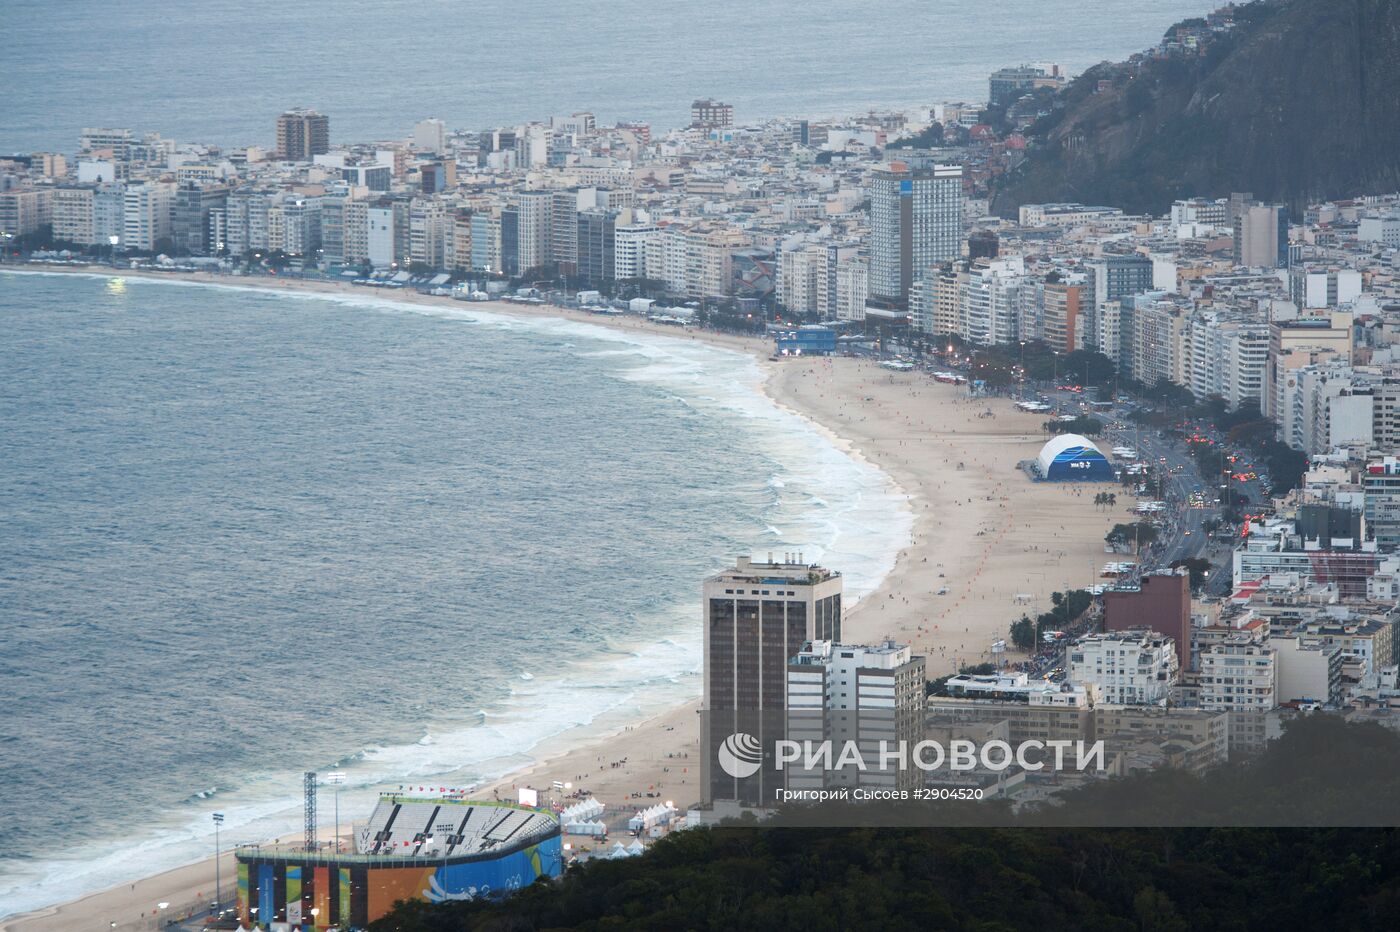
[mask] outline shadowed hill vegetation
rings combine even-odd
[[[994,209],[1008,216],[1022,203],[1072,201],[1119,206],[1134,212],[1164,213],[1175,198],[1191,196],[1221,197],[1238,190],[1298,207],[1321,199],[1400,189],[1400,113],[1396,88],[1400,86],[1400,4],[1390,0],[1270,0],[1237,8],[1235,29],[1211,40],[1201,55],[1097,66],[1084,73],[1058,96],[1055,110],[1032,127],[1027,161],[997,187]]]
[[[816,829],[736,826],[680,832],[654,844],[643,857],[577,864],[557,883],[541,881],[502,902],[406,903],[371,927],[376,932],[505,932],[509,930],[787,930],[813,932],[859,929],[998,932],[1022,929],[1187,930],[1393,929],[1400,912],[1400,831],[1390,828],[1206,828],[1100,829],[1066,828]],[[1400,764],[1400,737],[1375,725],[1345,725],[1332,716],[1307,716],[1296,724],[1257,761],[1203,777],[1176,771],[1158,771],[1077,791],[1065,800],[1059,814],[1070,825],[1080,807],[1118,806],[1147,821],[1166,808],[1212,826],[1272,816],[1316,824],[1354,824],[1359,802],[1369,822],[1381,823],[1398,813],[1393,775]]]

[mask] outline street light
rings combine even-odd
[[[341,785],[345,782],[346,776],[344,772],[337,771],[326,774],[325,779],[327,783],[335,786],[335,827],[334,842],[336,852],[339,852],[340,848],[338,816],[338,799]]]
[[[212,819],[215,827],[216,841],[216,885],[214,900],[214,908],[217,913],[219,907],[221,890],[220,853],[219,836],[220,828],[224,821],[224,815],[219,812],[212,813]]]

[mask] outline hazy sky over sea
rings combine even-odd
[[[590,108],[603,120],[642,119],[662,128],[684,124],[692,98],[711,95],[734,103],[738,121],[775,115],[818,116],[883,106],[984,98],[989,71],[1028,60],[1058,60],[1076,71],[1105,58],[1117,58],[1155,42],[1171,23],[1214,7],[1212,0],[869,0],[813,3],[808,0],[526,0],[345,0],[290,3],[280,0],[4,0],[0,12],[7,89],[0,113],[0,152],[74,148],[81,126],[113,125],[160,132],[183,141],[271,145],[274,115],[288,106],[307,105],[330,113],[334,140],[402,138],[417,119],[437,115],[454,127],[483,128]]]

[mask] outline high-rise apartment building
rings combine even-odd
[[[486,211],[474,212],[471,217],[471,269],[499,275],[503,269],[503,211],[498,210]]]
[[[1188,669],[1191,663],[1191,597],[1188,574],[1181,572],[1148,573],[1142,576],[1137,586],[1111,589],[1103,593],[1104,625],[1106,632],[1126,632],[1141,629],[1166,636],[1174,645],[1180,669]]]
[[[1378,549],[1387,552],[1394,552],[1400,545],[1400,460],[1391,455],[1370,463],[1361,477],[1364,494],[1365,519],[1367,532],[1375,541]]]
[[[173,209],[175,197],[175,184],[168,182],[144,182],[128,184],[124,188],[123,227],[120,244],[123,249],[155,251],[168,243],[172,228]]]
[[[707,229],[707,227],[686,231],[679,245],[681,252],[677,258],[683,263],[680,292],[695,297],[721,297],[733,293],[733,250],[748,244],[742,231],[729,228]],[[672,271],[668,267],[668,280]]]
[[[1234,633],[1202,652],[1200,658],[1200,707],[1208,711],[1229,712],[1229,747],[1231,753],[1247,753],[1262,747],[1265,737],[1264,715],[1277,705],[1277,671],[1274,651],[1245,633]]]
[[[369,261],[369,202],[361,200],[349,200],[344,202],[342,210],[342,223],[343,261],[352,264],[359,264]]]
[[[1247,634],[1234,634],[1201,654],[1201,688],[1200,703],[1203,708],[1228,711],[1247,710],[1267,711],[1275,705],[1275,665],[1271,650]]]
[[[526,190],[518,193],[516,206],[517,234],[514,275],[524,276],[541,269],[552,261],[552,226],[553,192],[545,190]]]
[[[702,704],[705,756],[703,785],[709,799],[735,799],[756,804],[771,801],[761,773],[756,781],[741,779],[714,769],[715,751],[731,734],[768,732],[770,738],[783,729],[782,716],[787,706],[789,662],[811,641],[840,641],[842,580],[839,574],[790,554],[781,562],[754,563],[750,558],[740,557],[735,566],[706,579],[703,586],[703,640],[704,674]]]
[[[1189,354],[1185,350],[1189,314],[1176,303],[1164,301],[1137,302],[1132,316],[1132,361],[1131,370],[1133,378],[1149,386],[1164,381],[1185,385],[1186,360]]]
[[[787,664],[809,640],[840,641],[842,580],[838,573],[793,559],[759,564],[741,556],[734,567],[707,579],[704,584],[704,643],[705,667],[703,705],[710,710],[779,710],[785,706]]]
[[[783,249],[780,255],[778,293],[780,305],[793,315],[813,314],[818,313],[817,282],[825,256],[824,246],[817,244],[806,244]]]
[[[390,205],[376,204],[366,208],[366,249],[368,261],[376,268],[387,268],[397,261],[396,244],[396,221],[394,208]]]
[[[579,215],[581,210],[587,209],[588,203],[580,189],[571,188],[553,192],[551,208],[550,257],[560,276],[571,277],[577,275],[579,258]]]
[[[956,331],[964,340],[977,345],[1004,345],[1014,343],[1019,337],[1019,289],[1024,273],[1023,259],[1017,255],[1003,258],[977,260],[962,278],[959,294],[959,325]]]
[[[1091,633],[1077,640],[1069,652],[1069,680],[1088,688],[1098,702],[1116,705],[1166,705],[1177,676],[1178,659],[1173,638],[1145,629]]]
[[[92,212],[93,242],[100,245],[110,244],[112,236],[121,236],[123,226],[124,200],[124,184],[120,183],[97,184],[93,195]]]
[[[660,231],[655,224],[638,220],[634,217],[631,222],[616,226],[614,233],[614,279],[620,281],[625,281],[650,278],[660,278],[660,273],[650,274],[660,263],[661,256]]]
[[[183,182],[177,187],[172,215],[172,235],[177,253],[185,255],[209,255],[211,251],[209,214],[211,210],[225,206],[229,195],[229,187],[222,184],[204,184],[193,182]]]
[[[1080,283],[1060,282],[1046,282],[1043,291],[1043,339],[1048,346],[1057,351],[1068,353],[1080,348],[1082,344],[1085,322],[1082,312],[1084,286]]]
[[[320,217],[321,199],[317,197],[286,197],[280,204],[280,249],[288,255],[314,257],[321,244],[321,221]]]
[[[446,150],[446,125],[441,119],[429,118],[415,124],[413,138],[414,148],[438,155],[443,154]]]
[[[733,108],[731,104],[719,102],[709,99],[700,99],[694,101],[691,106],[691,126],[699,128],[721,128],[733,126]]]
[[[1099,313],[1108,302],[1148,292],[1153,288],[1153,263],[1150,258],[1140,255],[1125,256],[1109,256],[1086,263],[1088,289],[1090,300],[1085,302],[1085,336],[1090,348],[1106,352],[1098,344],[1100,329],[1098,321]]]
[[[454,211],[450,219],[451,228],[449,240],[450,246],[448,261],[448,267],[455,271],[464,272],[472,270],[473,236],[473,223],[474,213],[466,208]]]
[[[408,218],[409,226],[409,256],[412,263],[421,264],[434,269],[447,268],[446,245],[451,223],[447,204],[441,200],[429,198],[414,198],[410,205]]]
[[[878,301],[898,309],[907,309],[909,292],[912,282],[937,265],[959,258],[963,228],[962,201],[962,167],[955,166],[912,167],[908,162],[896,161],[874,172],[871,194],[871,260],[869,290],[872,303]]]
[[[395,261],[405,266],[414,262],[412,248],[413,233],[412,228],[412,218],[416,202],[422,200],[406,192],[390,195],[385,201],[392,207],[394,227],[394,251]]]
[[[311,161],[314,156],[329,153],[329,117],[313,110],[299,108],[283,112],[276,120],[276,152],[279,159],[287,161]]]
[[[323,257],[330,262],[345,262],[345,209],[349,199],[344,196],[326,196],[321,199],[320,215],[321,231],[321,248]]]
[[[80,154],[93,154],[110,151],[112,158],[118,161],[125,161],[134,143],[132,130],[124,128],[89,128],[82,129],[79,142]]]
[[[839,264],[836,270],[836,292],[834,306],[834,318],[841,321],[858,321],[864,319],[865,306],[868,299],[869,273],[869,259],[861,254]]]
[[[91,245],[98,242],[94,236],[93,214],[96,190],[94,185],[78,185],[74,186],[60,186],[53,189],[52,213],[53,233],[55,241],[83,245]]]
[[[788,766],[786,773],[788,789],[812,789],[835,786],[866,786],[911,789],[917,788],[922,773],[915,767],[882,766],[882,748],[896,749],[902,740],[907,748],[922,739],[925,686],[925,658],[913,655],[911,647],[887,641],[877,646],[845,645],[829,641],[815,641],[805,644],[788,665],[785,727],[787,740],[833,743],[836,748],[853,741],[866,765],[864,769],[852,766],[839,768]]]
[[[617,211],[603,208],[589,208],[576,213],[577,234],[576,239],[576,272],[581,285],[599,286],[612,281],[615,263],[615,246]]]
[[[52,223],[53,201],[53,190],[47,187],[37,188],[22,187],[0,192],[0,233],[18,236],[36,233]]]
[[[1287,208],[1282,205],[1255,203],[1239,204],[1234,214],[1234,261],[1237,266],[1268,268],[1277,268],[1286,265],[1288,256],[1288,221]]]
[[[1184,365],[1185,385],[1198,400],[1215,395],[1225,399],[1232,409],[1249,402],[1260,403],[1268,353],[1269,331],[1266,324],[1251,321],[1227,312],[1199,310],[1188,319],[1186,339],[1189,356]]]
[[[456,186],[456,163],[450,159],[423,163],[419,166],[420,178],[420,187],[423,192],[431,194],[438,193],[452,189]]]
[[[1000,69],[991,75],[989,81],[989,101],[992,106],[1007,107],[1025,94],[1041,88],[1059,88],[1068,81],[1067,73],[1057,64],[1050,64],[1022,65],[1017,67]]]
[[[1287,384],[1287,371],[1311,363],[1319,354],[1350,363],[1353,356],[1352,314],[1334,311],[1325,317],[1310,317],[1271,322],[1270,328],[1268,360],[1262,393],[1264,414],[1276,421],[1283,421],[1282,397]]]

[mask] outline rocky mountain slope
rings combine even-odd
[[[1299,206],[1313,200],[1400,189],[1400,0],[1270,0],[1236,8],[1232,29],[1208,31],[1203,20],[1177,25],[1168,36],[1203,32],[1198,51],[1189,47],[1092,68],[1055,97],[1055,109],[1032,126],[1027,160],[997,185],[993,209],[1009,216],[1020,203],[1076,201],[1161,213],[1179,196],[1222,196],[1237,190]]]

